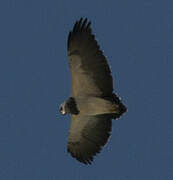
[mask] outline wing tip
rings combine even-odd
[[[89,30],[91,23],[92,22],[87,20],[89,19],[81,17],[80,19],[76,21],[73,27],[73,31],[72,29],[73,33],[80,32],[84,30]]]
[[[68,142],[67,148],[67,152],[71,154],[71,156],[80,162],[86,165],[91,165],[94,159],[94,156],[98,153],[99,153],[99,151],[97,152],[93,152],[90,154],[84,156],[80,151],[76,151],[75,146],[78,145],[79,142]]]
[[[91,33],[91,26],[90,28],[91,24],[91,21],[87,21],[89,20],[86,18],[81,17],[80,19],[76,21],[73,27],[72,31],[69,32],[69,33],[67,42],[68,46],[69,49],[69,45],[71,40],[73,36],[79,33],[85,32],[90,33]]]
[[[86,165],[91,165],[93,161],[93,156],[89,156],[88,158],[84,158],[81,154],[77,154],[71,151],[69,147],[67,148],[67,152],[71,154],[71,156],[80,162]]]

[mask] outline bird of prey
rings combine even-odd
[[[113,93],[113,82],[110,69],[106,59],[99,47],[94,35],[92,34],[91,27],[91,22],[88,22],[87,18],[81,18],[78,22],[77,20],[72,30],[68,36],[68,54],[70,70],[71,74],[72,88],[71,96],[60,106],[60,111],[63,115],[67,113],[71,114],[71,123],[69,131],[69,135],[68,139],[67,150],[71,155],[79,161],[85,164],[91,164],[95,155],[100,152],[102,148],[107,142],[111,132],[112,126],[112,119],[116,119],[120,117],[125,111],[126,113],[126,108],[121,101],[117,94]]]

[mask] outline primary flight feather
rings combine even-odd
[[[68,152],[75,158],[79,161],[86,164],[91,164],[95,155],[100,152],[102,148],[106,143],[110,135],[112,127],[112,119],[116,119],[120,117],[125,111],[126,113],[126,108],[123,104],[119,98],[113,91],[113,82],[111,72],[109,66],[105,57],[99,47],[92,32],[90,27],[91,23],[86,19],[81,18],[78,22],[77,20],[72,30],[69,34],[68,39],[68,53],[70,70],[71,74],[72,88],[71,97],[60,106],[60,112],[63,114],[69,113],[71,116],[71,123],[69,133],[67,148]]]

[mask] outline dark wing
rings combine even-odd
[[[86,164],[90,164],[93,160],[93,156],[94,156],[98,153],[99,153],[102,148],[106,143],[110,135],[111,130],[112,126],[112,121],[110,117],[108,116],[103,115],[95,116],[90,116],[72,115],[72,119],[70,128],[69,132],[68,143],[67,151],[71,153],[72,157],[76,158],[79,161]]]
[[[70,68],[72,79],[72,96],[84,95],[103,96],[107,96],[111,95],[113,90],[113,86],[111,72],[105,57],[100,49],[98,44],[91,32],[90,23],[91,22],[87,22],[87,19],[83,20],[82,17],[80,20],[75,23],[73,30],[69,33],[68,40],[68,52]]]

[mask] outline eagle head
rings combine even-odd
[[[61,104],[59,110],[62,115],[65,115],[66,113],[75,114],[75,115],[79,114],[79,109],[78,111],[77,106],[74,98],[72,97],[71,96],[68,100]]]
[[[61,104],[59,110],[62,115],[65,115],[67,112],[66,108],[67,110],[66,106],[66,102],[65,102]]]

